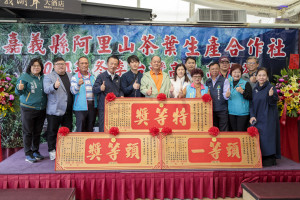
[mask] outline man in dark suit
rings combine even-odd
[[[101,74],[99,74],[93,86],[93,93],[98,94],[98,98],[99,128],[99,132],[104,132],[104,116],[105,98],[107,94],[112,92],[114,93],[116,97],[123,97],[124,95],[123,91],[121,89],[121,83],[120,76],[119,76],[115,73],[119,64],[119,60],[117,56],[113,55],[107,59],[107,67],[108,67],[107,71],[106,71]]]

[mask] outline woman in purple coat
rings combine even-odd
[[[263,166],[269,166],[276,165],[276,159],[279,159],[281,157],[280,148],[280,131],[278,113],[277,107],[278,95],[275,89],[268,80],[268,73],[266,68],[260,68],[257,72],[257,83],[253,90],[252,99],[252,103],[250,103],[250,123],[258,129],[260,137],[260,145],[261,149]]]

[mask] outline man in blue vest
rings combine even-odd
[[[71,80],[71,91],[74,96],[73,110],[75,114],[76,118],[76,132],[93,132],[93,129],[96,117],[97,100],[97,96],[93,94],[92,88],[94,84],[95,80],[94,76],[88,72],[89,68],[89,62],[87,57],[79,57],[78,62],[79,72],[74,75]]]
[[[219,63],[215,62],[213,62],[209,64],[210,77],[206,82],[206,86],[209,88],[210,94],[213,100],[213,125],[219,128],[220,131],[228,131],[228,107],[226,93],[229,92],[229,84],[228,79],[226,79],[221,75],[220,74],[220,68]]]

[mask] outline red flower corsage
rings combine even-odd
[[[202,97],[203,101],[206,102],[210,102],[212,99],[210,95],[208,94],[204,94]]]
[[[159,128],[155,127],[153,127],[149,129],[149,131],[154,138],[156,136],[159,135]]]
[[[109,135],[110,134],[115,136],[119,134],[119,130],[118,127],[111,127],[109,131]]]
[[[59,132],[62,136],[66,136],[70,131],[69,128],[65,127],[60,127],[58,131],[58,134]]]
[[[157,99],[160,101],[164,101],[168,98],[167,97],[164,93],[161,93],[157,95]]]
[[[214,127],[211,127],[208,131],[210,135],[216,137],[219,133],[220,132],[218,127],[212,126]]]
[[[114,93],[112,92],[110,93],[108,93],[105,98],[108,102],[110,102],[114,100],[115,100],[116,97]]]
[[[172,133],[172,129],[168,127],[163,127],[162,131],[161,132],[166,136],[167,135],[171,135]]]
[[[256,127],[252,126],[253,127],[249,127],[248,126],[247,131],[250,135],[252,137],[254,137],[259,134],[258,129]]]

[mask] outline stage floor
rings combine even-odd
[[[49,155],[47,151],[47,144],[40,144],[40,153],[45,156],[45,159],[36,163],[32,163],[26,162],[23,149],[17,152],[0,163],[0,174],[50,174],[55,173],[53,174],[60,173],[85,173],[98,172],[96,171],[55,171],[55,162],[49,159]],[[277,161],[277,166],[267,167],[259,169],[253,169],[249,168],[243,169],[207,169],[181,170],[175,169],[177,170],[99,170],[99,172],[144,172],[142,173],[149,172],[173,172],[182,171],[186,172],[209,171],[257,171],[290,170],[300,170],[300,163],[297,163],[284,157]]]

